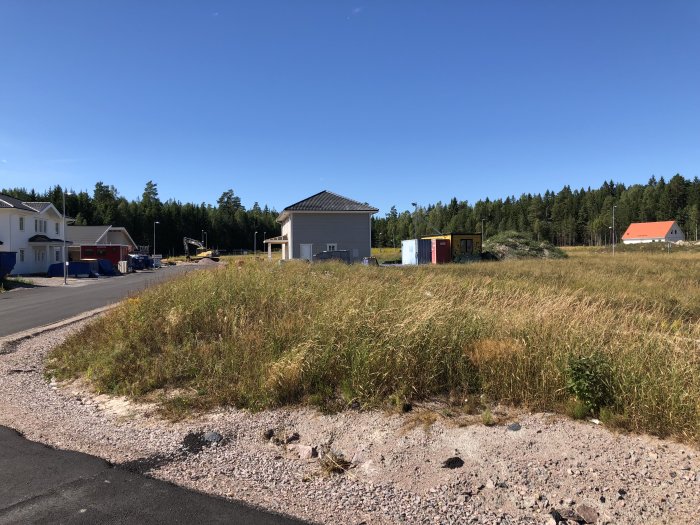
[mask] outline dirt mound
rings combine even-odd
[[[483,246],[483,258],[488,259],[496,260],[538,258],[545,259],[559,259],[568,257],[564,251],[547,241],[536,241],[527,235],[517,232],[512,231],[500,233],[486,240]]]
[[[197,264],[201,266],[218,266],[222,264],[218,261],[215,261],[209,258],[203,258],[199,260]]]

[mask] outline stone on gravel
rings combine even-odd
[[[206,441],[210,443],[218,443],[222,441],[223,437],[222,435],[217,432],[213,431],[209,431],[204,433],[203,438]]]
[[[576,509],[576,511],[581,518],[588,524],[593,524],[597,522],[599,516],[597,511],[592,507],[585,504],[580,504]]]
[[[507,430],[512,431],[517,431],[521,430],[522,427],[521,426],[518,422],[513,422],[515,423],[512,423],[507,426]]]
[[[550,515],[550,519],[548,520],[548,524],[555,525],[559,524],[560,522],[564,521],[564,519],[560,513],[560,512],[555,509],[551,509],[549,512]]]
[[[296,452],[300,459],[311,459],[317,457],[318,453],[316,447],[306,445],[296,444],[294,445],[289,445],[288,448]]]
[[[446,468],[451,469],[461,468],[464,464],[464,462],[461,458],[454,456],[456,457],[451,457],[446,460],[442,463],[442,468]]]

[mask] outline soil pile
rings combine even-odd
[[[537,241],[525,234],[513,231],[508,231],[496,235],[486,240],[483,246],[483,258],[494,260],[539,258],[544,259],[559,259],[568,257],[564,251],[547,241]]]

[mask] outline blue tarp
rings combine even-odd
[[[100,275],[113,276],[117,274],[111,261],[104,259],[98,259],[98,271]]]
[[[69,261],[67,275],[77,277],[81,275],[86,275],[89,277],[96,277],[99,275],[91,270],[91,266],[89,262],[70,262]],[[51,265],[50,265],[47,273],[49,277],[63,277],[63,263],[56,263]]]
[[[0,252],[0,279],[4,278],[8,274],[12,271],[15,265],[16,261],[16,252]]]

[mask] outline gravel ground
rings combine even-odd
[[[595,424],[575,422],[549,414],[533,414],[495,409],[503,421],[520,423],[517,431],[502,425],[489,427],[447,414],[438,404],[418,406],[406,414],[350,411],[328,417],[309,409],[274,410],[255,414],[228,409],[174,424],[157,418],[152,405],[131,403],[124,399],[91,395],[81,384],[57,385],[44,380],[41,361],[50,349],[82,324],[75,324],[20,343],[11,353],[0,356],[0,424],[15,428],[31,439],[56,447],[90,453],[130,469],[194,489],[239,500],[318,523],[358,524],[363,523],[556,523],[549,511],[554,508],[565,517],[608,523],[698,523],[700,519],[700,454],[691,447],[646,436],[614,434]],[[325,474],[320,466],[332,456],[328,452],[342,454],[352,465],[344,474]],[[210,445],[200,433],[217,432],[223,439]],[[441,463],[454,456],[464,463],[452,470]]]

